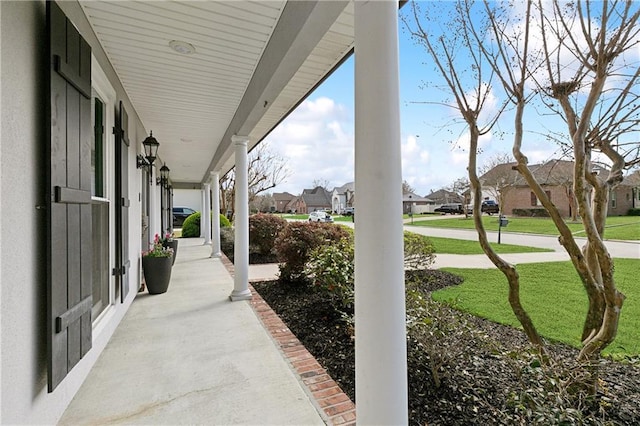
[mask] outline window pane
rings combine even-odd
[[[104,197],[104,186],[103,182],[104,172],[104,111],[103,104],[96,96],[94,104],[94,143],[92,149],[92,156],[91,160],[92,166],[92,194],[99,197]]]
[[[109,305],[109,202],[94,201],[92,205],[93,258],[93,265],[92,269],[93,277],[93,301],[92,318],[96,319],[101,312]]]

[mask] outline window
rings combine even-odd
[[[533,191],[530,193],[531,199],[531,206],[538,207],[542,206],[542,204]],[[550,190],[546,190],[544,191],[548,198],[550,202],[551,200],[551,192]]]
[[[109,181],[114,177],[110,170],[113,166],[113,138],[111,130],[114,124],[114,109],[116,94],[108,79],[95,59],[92,56],[91,107],[91,112],[93,131],[93,137],[91,151],[92,237],[92,319],[94,323],[106,309],[114,303],[115,298],[114,281],[111,274],[112,266],[113,248],[110,242],[113,230],[112,217],[112,194],[113,186]]]
[[[91,160],[92,172],[92,233],[93,237],[92,262],[92,291],[93,299],[92,316],[94,320],[110,305],[109,270],[109,203],[105,196],[104,173],[105,168],[104,159],[105,140],[104,135],[105,110],[103,102],[94,91],[92,114],[94,128]]]
[[[95,97],[92,107],[92,113],[94,128],[94,136],[91,154],[92,182],[91,188],[92,190],[92,195],[98,197],[104,197],[104,111],[104,103],[97,97]]]
[[[610,195],[611,208],[614,209],[617,207],[617,201],[616,192],[612,191],[611,190]]]

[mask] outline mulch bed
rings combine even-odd
[[[409,337],[408,342],[409,416],[411,424],[449,425],[486,424],[618,424],[625,425],[640,424],[640,368],[637,363],[621,363],[604,360],[601,365],[600,384],[596,401],[586,401],[579,411],[566,410],[562,403],[555,404],[548,401],[567,401],[559,395],[551,394],[555,389],[539,379],[539,369],[535,368],[536,357],[530,354],[530,347],[521,331],[460,312],[443,305],[430,305],[436,321],[441,322],[433,339]],[[325,296],[304,285],[285,285],[275,281],[252,283],[256,290],[354,402],[355,401],[354,342],[351,329],[328,302]],[[433,290],[460,283],[460,278],[441,271],[417,271],[411,278],[427,298]],[[557,344],[548,347],[551,358],[567,367],[557,367],[554,371],[571,372],[577,353],[577,349]],[[542,413],[537,413],[532,400],[545,407]]]

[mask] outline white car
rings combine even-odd
[[[311,213],[310,213],[308,218],[309,222],[327,222],[332,223],[333,219],[329,214],[324,211],[315,211]]]

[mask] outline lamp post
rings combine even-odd
[[[170,228],[168,209],[168,204],[169,196],[168,192],[169,182],[169,174],[170,170],[165,163],[160,169],[160,177],[156,179],[156,184],[160,185],[161,205],[161,228],[163,233],[167,233]]]
[[[159,142],[153,137],[152,130],[149,136],[142,142],[145,153],[144,157],[141,155],[137,155],[136,160],[137,160],[136,165],[137,168],[147,168],[149,175],[149,182],[151,186],[152,180],[151,168],[157,156],[157,152],[159,147]]]
[[[144,152],[144,156],[139,153],[136,157],[136,167],[146,169],[148,176],[148,200],[147,211],[146,213],[149,218],[149,225],[150,235],[153,235],[157,230],[157,222],[152,212],[155,211],[155,204],[156,200],[155,193],[152,189],[153,177],[153,164],[157,156],[159,144],[151,131],[149,136],[142,141]]]

